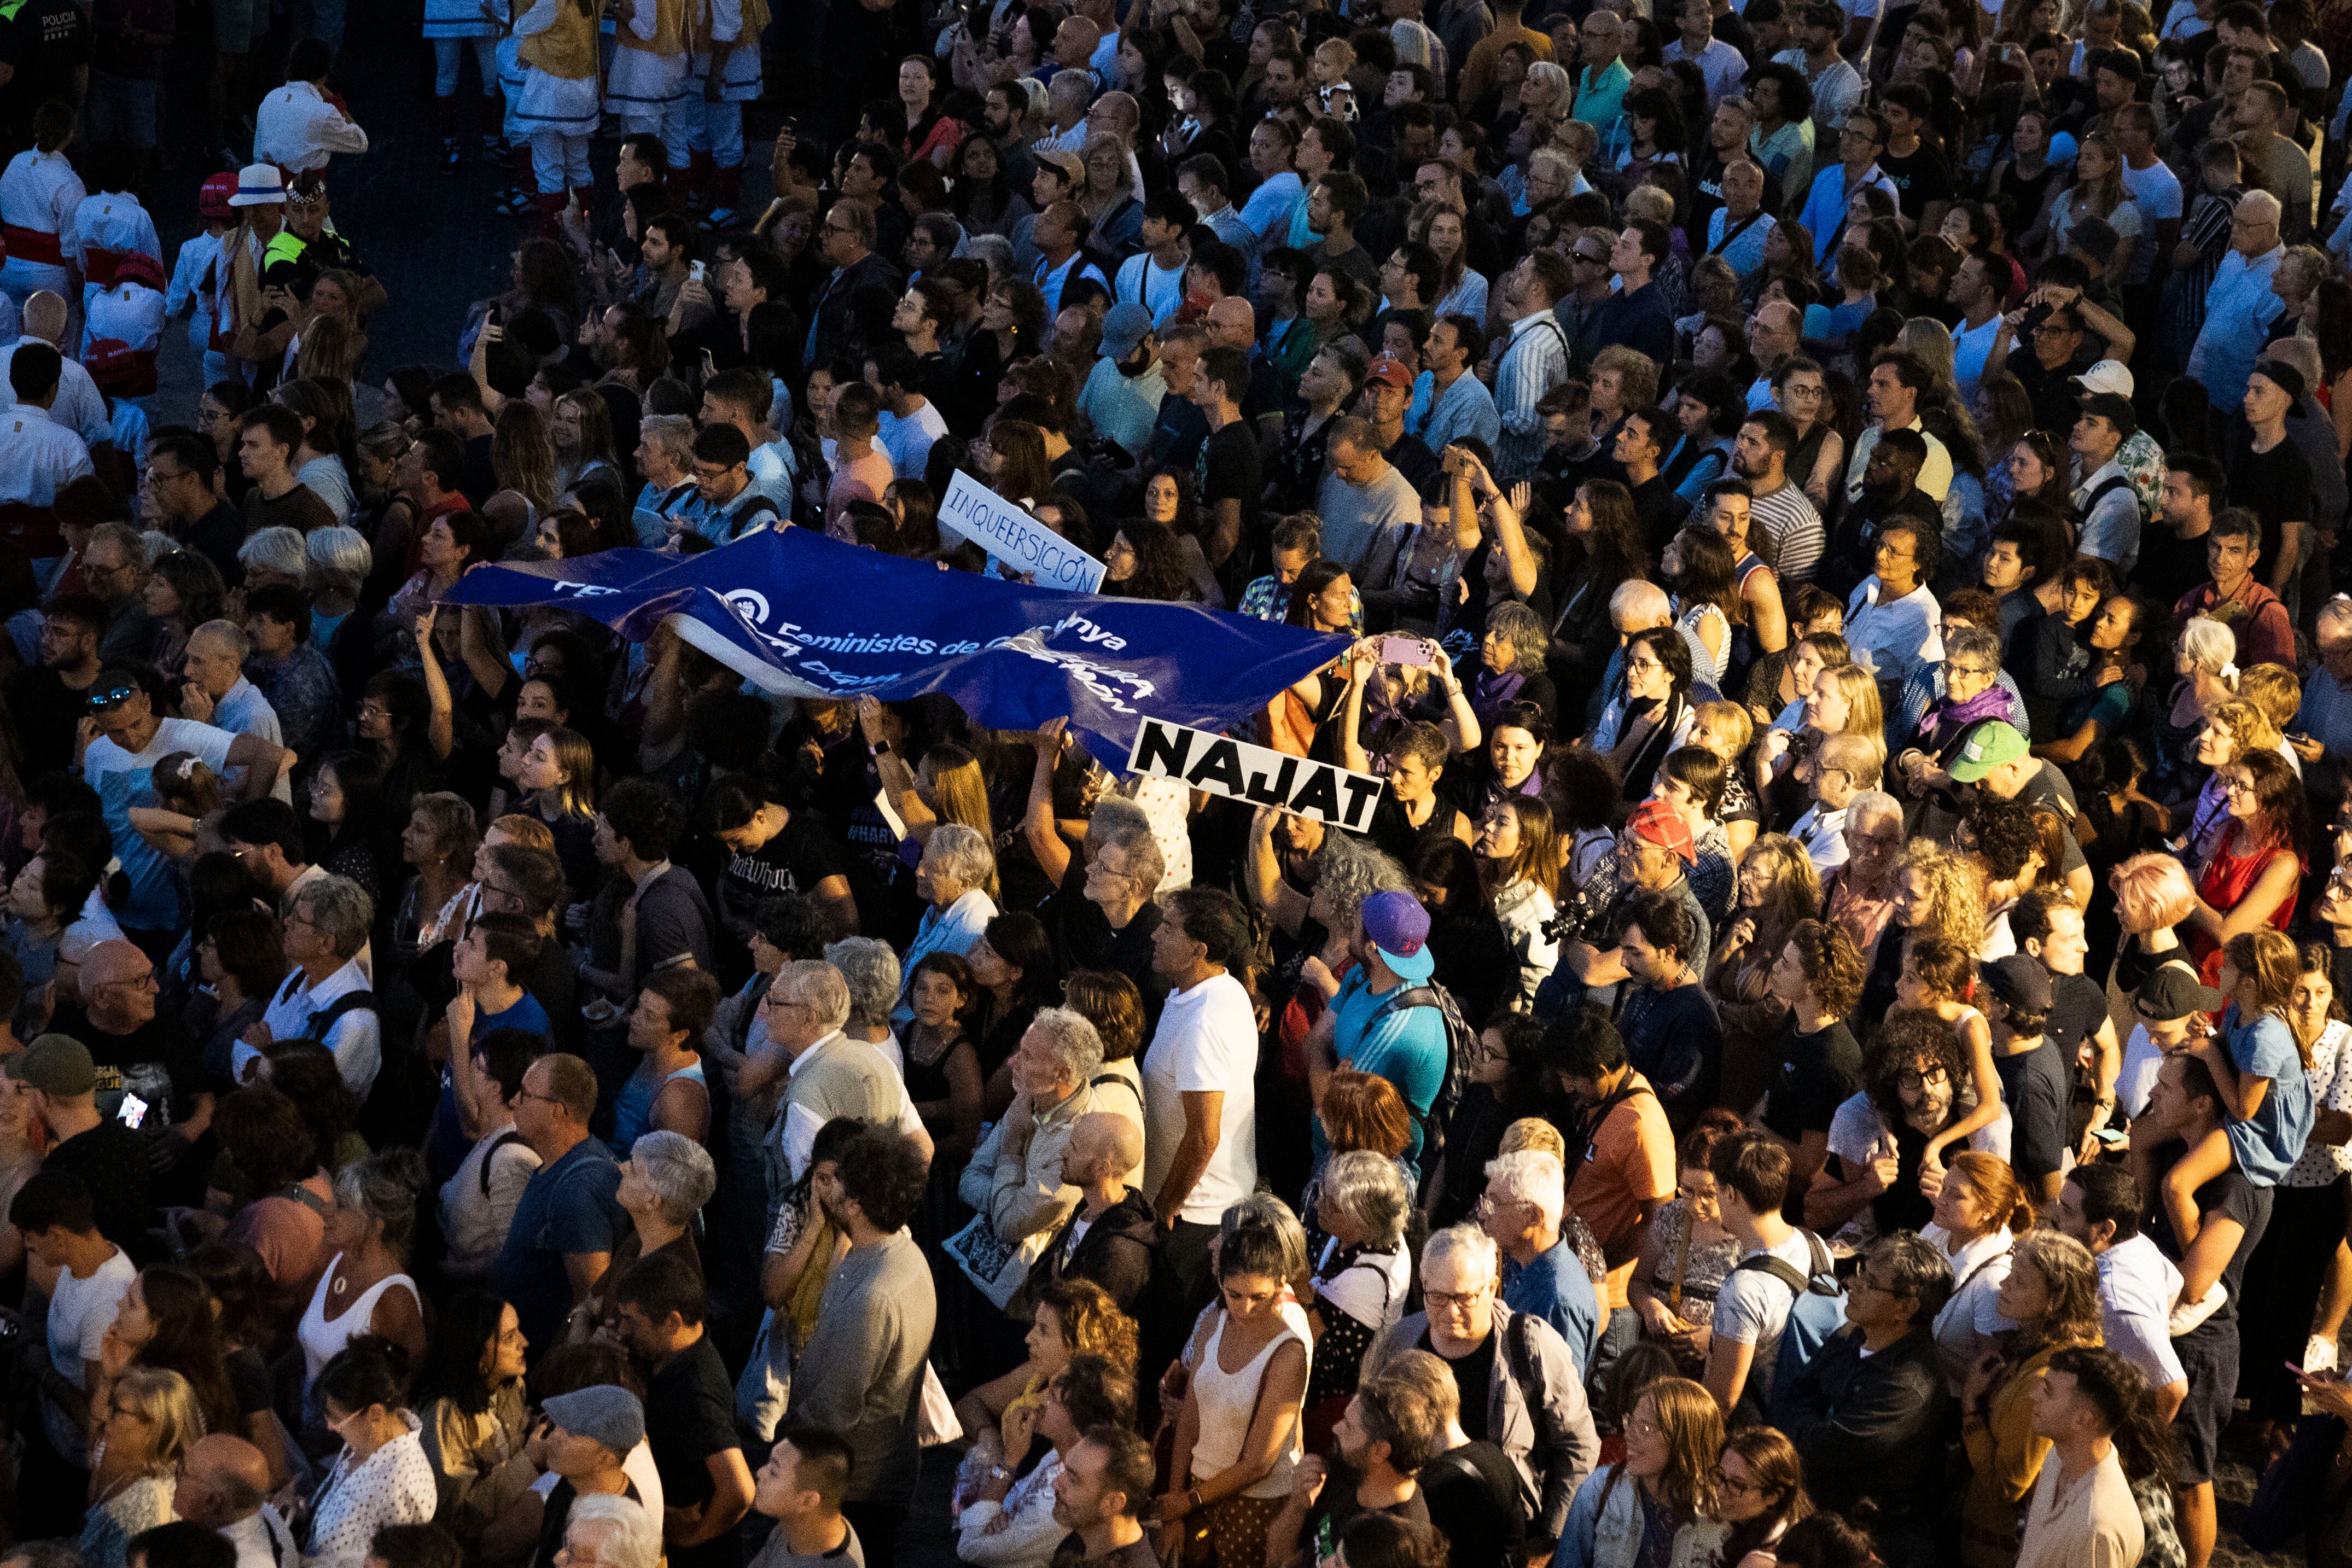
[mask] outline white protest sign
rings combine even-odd
[[[1098,591],[1106,572],[1105,565],[1042,525],[1018,506],[1001,498],[966,473],[957,470],[938,511],[938,523],[986,550],[1010,572],[1026,575],[1037,585],[1080,592]]]
[[[1180,779],[1191,787],[1243,801],[1268,805],[1359,832],[1368,830],[1384,779],[1147,716],[1142,720],[1129,761],[1129,772]]]

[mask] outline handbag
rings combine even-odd
[[[926,1358],[916,1411],[915,1431],[919,1448],[933,1448],[958,1441],[965,1435],[953,1406],[931,1362]]]
[[[1050,1233],[1035,1234],[1014,1244],[999,1237],[988,1214],[982,1212],[944,1244],[948,1253],[966,1277],[1000,1312],[1006,1307],[1026,1279],[1030,1268],[1050,1240]]]

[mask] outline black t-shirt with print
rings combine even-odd
[[[1826,1133],[1837,1108],[1859,1089],[1863,1067],[1861,1051],[1851,1030],[1843,1020],[1834,1020],[1824,1029],[1809,1034],[1798,1032],[1791,1014],[1773,1045],[1778,1058],[1761,1119],[1766,1128],[1794,1144],[1807,1132]]]
[[[1949,167],[1942,153],[1924,142],[1911,154],[1900,157],[1884,151],[1876,162],[1896,187],[1899,210],[1903,216],[1916,220],[1929,203],[1948,200],[1954,194]]]
[[[757,849],[747,852],[730,852],[719,873],[728,910],[737,918],[745,918],[765,902],[791,891],[810,894],[818,884],[834,875],[846,876],[847,865],[835,837],[820,816],[812,811],[795,811],[780,831]]]

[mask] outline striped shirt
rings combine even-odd
[[[1543,421],[1536,404],[1568,376],[1566,337],[1550,308],[1515,321],[1509,341],[1496,369],[1495,396],[1503,434],[1496,449],[1496,476],[1509,481],[1531,476],[1544,447]]]
[[[1818,512],[1801,486],[1785,482],[1780,489],[1769,493],[1759,492],[1750,499],[1751,525],[1772,543],[1778,573],[1783,582],[1811,581],[1826,548],[1825,529]]]

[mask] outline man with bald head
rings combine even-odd
[[[51,1031],[71,1037],[88,1049],[96,1070],[95,1107],[101,1117],[130,1124],[146,1142],[150,1159],[159,1173],[177,1167],[211,1124],[215,1096],[205,1090],[201,1056],[189,1030],[177,1016],[159,1017],[155,966],[143,951],[127,940],[117,938],[96,943],[82,960],[78,977],[79,1001],[59,1000],[51,1018]],[[134,1097],[142,1107],[134,1122],[122,1110]]]
[[[59,350],[63,362],[56,400],[49,409],[50,421],[74,432],[94,451],[103,445],[111,450],[111,426],[104,401],[87,370],[68,350],[68,303],[57,293],[41,289],[28,296],[22,308],[21,335],[15,341],[0,347],[0,382],[5,382],[7,365],[18,347],[26,342],[44,342]]]
[[[1202,320],[1207,337],[1206,347],[1232,349],[1244,354],[1250,364],[1250,385],[1241,402],[1244,418],[1250,422],[1280,414],[1284,400],[1274,368],[1257,345],[1255,312],[1248,298],[1230,294],[1212,303]]]
[[[1802,312],[1786,300],[1771,300],[1759,305],[1748,322],[1748,346],[1759,371],[1747,393],[1747,406],[1750,412],[1774,406],[1770,378],[1782,361],[1801,351]]]
[[[173,1497],[173,1511],[181,1518],[215,1531],[236,1549],[236,1568],[297,1568],[300,1556],[289,1526],[268,1499],[270,1489],[268,1465],[259,1448],[242,1438],[224,1433],[202,1437],[188,1451],[179,1471]]]
[[[1635,632],[1674,625],[1673,603],[1663,588],[1646,581],[1628,580],[1617,589],[1610,600],[1611,619],[1617,634],[1617,644],[1587,711],[1594,748],[1605,750],[1616,745],[1625,716],[1625,649]],[[1716,700],[1718,694],[1703,683],[1694,683],[1690,701]],[[1680,630],[1686,643],[1693,643],[1695,635],[1687,626]]]
[[[1159,1234],[1153,1206],[1136,1184],[1142,1176],[1144,1146],[1140,1101],[1121,1089],[1131,1082],[1121,1063],[1106,1062],[1095,1080],[1095,1102],[1109,1108],[1087,1112],[1075,1122],[1061,1160],[1061,1180],[1083,1193],[1079,1205],[1057,1228],[1024,1287],[1015,1310],[1028,1316],[1039,1290],[1060,1278],[1086,1279],[1100,1286],[1126,1311],[1132,1312],[1151,1271]]]

